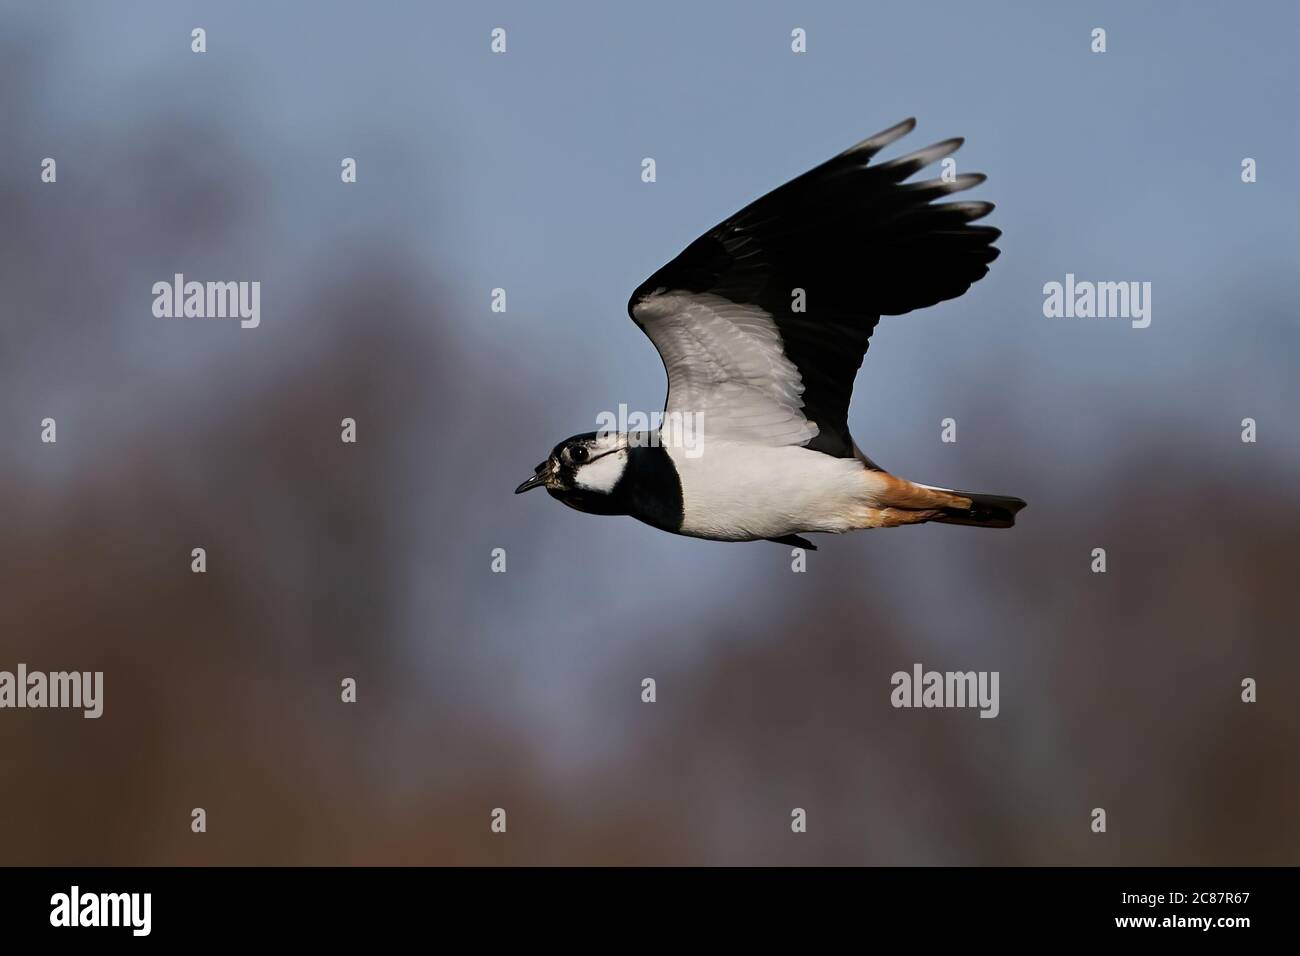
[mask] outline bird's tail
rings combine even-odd
[[[949,524],[996,528],[1013,527],[1016,513],[1026,506],[1026,501],[1014,497],[966,492],[915,483],[879,470],[868,470],[863,473],[870,483],[873,511],[870,522],[862,527],[887,527],[931,521]]]
[[[1025,501],[1015,497],[952,490],[948,493],[971,500],[970,509],[950,508],[943,508],[938,516],[930,519],[939,523],[994,528],[1008,528],[1014,526],[1016,514],[1027,505]]]

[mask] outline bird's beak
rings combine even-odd
[[[545,482],[546,475],[542,472],[531,477],[519,485],[515,490],[515,494],[520,494],[536,487],[542,486]]]
[[[520,494],[537,487],[544,485],[551,472],[549,460],[538,465],[535,469],[535,474],[517,487],[514,494]]]

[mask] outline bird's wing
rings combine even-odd
[[[912,118],[864,141],[758,199],[700,237],[637,288],[629,302],[629,313],[658,349],[670,380],[666,413],[700,413],[704,436],[772,444],[801,444],[836,457],[855,457],[846,419],[853,382],[880,316],[901,314],[959,296],[984,274],[999,252],[992,245],[1000,230],[971,224],[994,209],[989,202],[932,202],[939,197],[980,184],[985,177],[975,173],[906,184],[906,178],[956,150],[963,140],[947,140],[901,158],[870,165],[873,155],[915,127]]]

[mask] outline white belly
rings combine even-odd
[[[872,474],[856,459],[838,459],[798,446],[765,446],[712,441],[705,444],[701,456],[689,459],[679,447],[668,449],[680,477],[683,499],[683,534],[714,539],[743,541],[777,537],[800,532],[842,532],[863,526],[864,516],[874,503]]]

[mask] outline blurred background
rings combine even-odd
[[[1294,7],[1281,3],[1162,5],[676,3],[651,4],[4,3],[0,36],[0,669],[103,670],[105,713],[0,711],[0,864],[1293,864],[1300,861],[1300,662],[1295,548],[1300,536],[1297,226]],[[805,574],[792,574],[788,548],[691,541],[510,492],[560,438],[593,429],[600,410],[661,408],[665,383],[657,354],[623,312],[630,290],[701,232],[766,190],[909,114],[920,118],[904,149],[963,134],[958,171],[984,171],[1004,254],[961,300],[881,323],[858,384],[850,420],[859,443],[884,466],[922,482],[1020,495],[1031,503],[1013,532],[930,526],[820,539]],[[1001,712],[891,709],[889,675],[912,666],[1000,671]],[[151,284],[186,278],[261,281],[261,325],[153,318]],[[1152,282],[1153,323],[1043,318],[1043,283],[1078,279]],[[357,419],[358,444],[339,442],[341,418]],[[341,158],[357,158],[358,183],[340,183]],[[1089,832],[1092,807],[1107,809],[1108,833]],[[508,810],[508,834],[489,832],[494,807]],[[1092,28],[1107,29],[1108,53],[1089,52]],[[358,680],[358,703],[340,703],[342,678]],[[58,184],[40,182],[42,158],[57,159]],[[40,443],[44,417],[58,420],[58,444]],[[1258,680],[1258,704],[1239,701],[1245,676]],[[1242,158],[1257,159],[1259,182],[1240,182]],[[190,832],[191,808],[207,810],[208,833]],[[791,833],[791,808],[808,811],[808,833]],[[488,51],[496,26],[507,29],[508,54]],[[808,53],[790,53],[792,28],[807,30]],[[1258,443],[1241,443],[1242,418],[1258,420]],[[656,158],[658,182],[640,182],[641,158]],[[209,572],[190,573],[190,549],[202,546]],[[656,678],[658,702],[641,703],[641,678]],[[206,28],[208,53],[190,52],[192,28]],[[507,289],[508,312],[489,311],[492,288]],[[939,441],[944,417],[958,420],[958,442]],[[1107,549],[1108,573],[1090,572],[1095,547]],[[492,549],[505,548],[508,572],[491,573]]]

